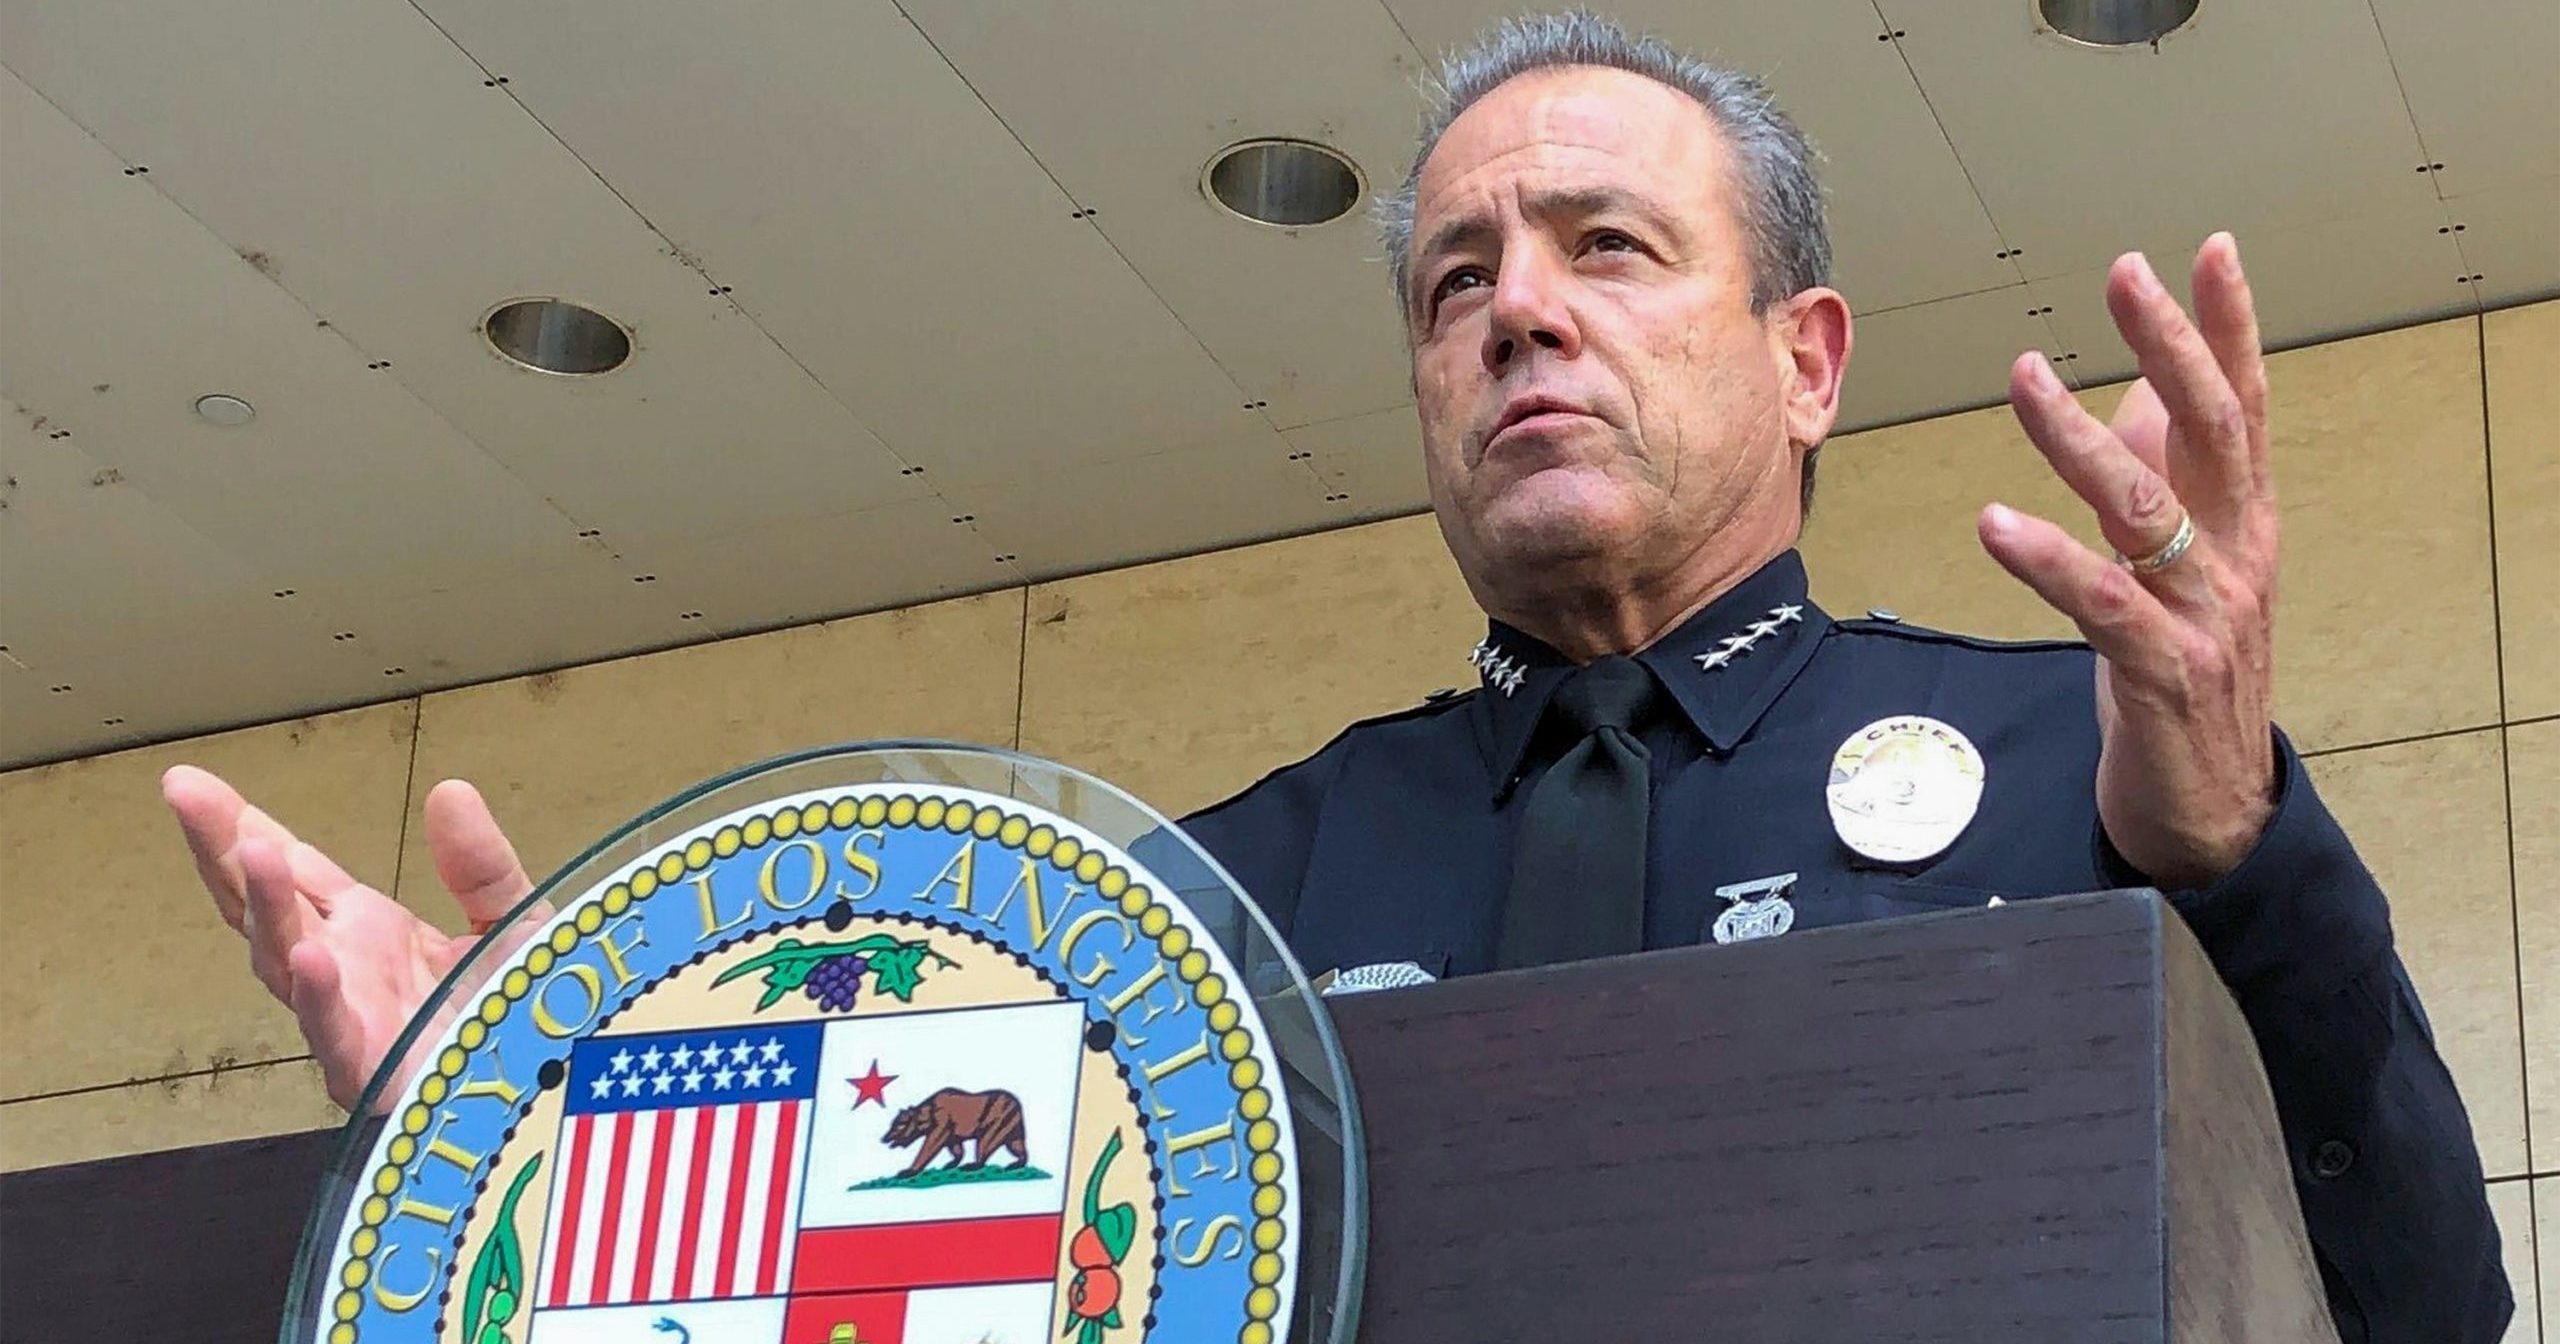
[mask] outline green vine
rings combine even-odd
[[[515,1179],[499,1208],[493,1230],[475,1258],[463,1298],[461,1339],[471,1344],[506,1344],[505,1327],[512,1321],[524,1295],[524,1262],[514,1220],[519,1200],[541,1164],[543,1155],[537,1153]]]

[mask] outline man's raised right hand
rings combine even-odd
[[[365,885],[210,772],[181,764],[163,774],[162,793],[185,833],[199,873],[225,921],[245,937],[252,971],[291,1010],[322,1069],[331,1099],[352,1110],[399,1034],[440,982],[533,886],[478,790],[457,779],[438,784],[425,799],[426,838],[439,878],[472,924],[471,934],[447,935],[374,887]],[[386,1086],[376,1105],[386,1110],[415,1067],[413,1057]],[[503,959],[495,948],[474,966],[479,979]],[[421,1050],[437,1035],[432,1029],[420,1036]]]

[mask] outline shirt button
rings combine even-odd
[[[2319,1143],[2312,1151],[2312,1172],[2318,1179],[2331,1180],[2344,1175],[2355,1163],[2355,1151],[2351,1145],[2341,1140],[2332,1139]]]

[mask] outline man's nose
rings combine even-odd
[[[1569,271],[1550,257],[1532,251],[1507,258],[1495,282],[1482,358],[1487,371],[1500,376],[1532,346],[1548,349],[1569,359],[1579,352],[1579,333],[1568,298]]]

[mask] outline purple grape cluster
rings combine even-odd
[[[847,1012],[855,1006],[862,979],[869,972],[866,958],[837,956],[826,958],[812,968],[803,984],[803,992],[826,1012]]]

